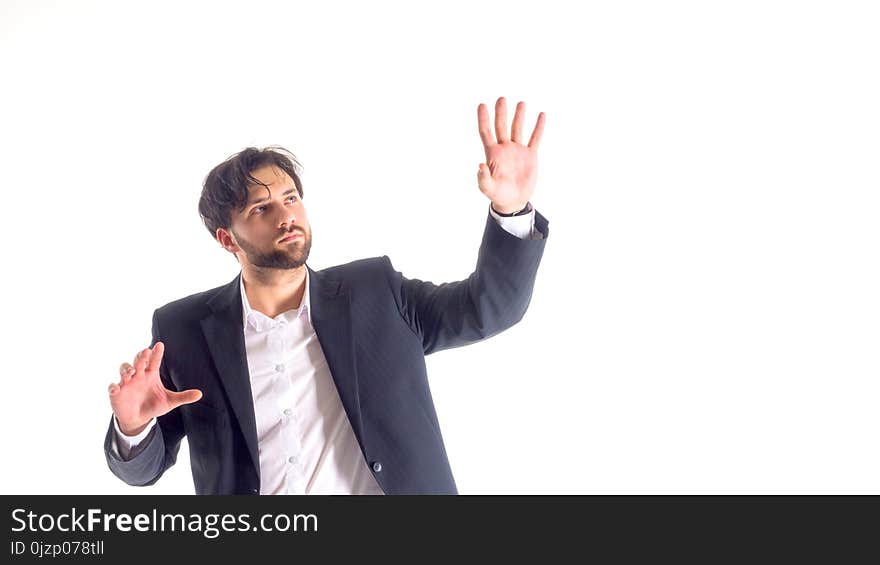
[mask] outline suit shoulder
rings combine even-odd
[[[164,319],[166,318],[177,319],[190,316],[201,317],[208,307],[207,304],[211,298],[228,287],[230,282],[212,289],[195,293],[172,301],[156,309],[156,314]]]
[[[319,272],[341,279],[347,279],[351,277],[361,277],[370,273],[382,274],[391,265],[390,260],[387,256],[381,256],[361,259],[324,269]]]
[[[393,269],[390,259],[386,256],[380,256],[356,260],[351,262],[323,269],[320,273],[330,278],[342,282],[351,287],[365,287],[387,286],[389,274]]]

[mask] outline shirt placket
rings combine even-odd
[[[298,426],[298,419],[294,409],[294,400],[290,377],[292,359],[290,356],[291,348],[289,343],[292,338],[291,325],[282,320],[269,331],[269,346],[270,360],[274,363],[272,383],[275,401],[273,405],[281,426],[282,450],[280,455],[284,457],[285,483],[288,494],[304,494],[306,482],[302,462],[303,448]]]

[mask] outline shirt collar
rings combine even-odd
[[[305,285],[305,289],[301,305],[297,308],[292,309],[280,314],[274,318],[271,318],[261,312],[254,310],[250,305],[245,290],[243,280],[243,276],[240,276],[240,288],[242,301],[243,315],[243,327],[246,331],[249,324],[257,332],[267,331],[276,327],[285,325],[294,322],[300,315],[305,315],[307,320],[311,325],[310,306],[309,279],[308,267],[306,268]]]

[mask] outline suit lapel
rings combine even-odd
[[[324,273],[314,271],[307,266],[309,274],[311,321],[329,367],[339,395],[355,435],[363,446],[362,423],[355,359],[354,341],[352,331],[350,295],[346,285]]]
[[[240,280],[240,273],[234,280],[224,287],[207,302],[212,312],[200,322],[210,352],[246,442],[253,463],[259,477],[259,450],[253,401],[245,347]],[[307,266],[309,273],[310,311],[311,320],[344,408],[356,436],[363,445],[362,425],[354,351],[350,302],[350,295],[345,285],[323,273],[317,272]]]
[[[211,354],[235,416],[243,434],[253,463],[259,476],[259,453],[254,410],[244,338],[243,316],[239,274],[233,281],[223,288],[207,302],[213,312],[200,321]]]

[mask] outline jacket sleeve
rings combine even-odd
[[[537,271],[549,233],[549,222],[536,210],[535,227],[544,237],[540,239],[521,239],[502,229],[494,218],[488,215],[475,270],[464,280],[439,285],[417,279],[408,279],[394,269],[387,256],[383,257],[390,286],[401,315],[415,334],[421,338],[425,355],[445,349],[462,346],[493,336],[510,327],[522,319],[530,302]]]
[[[145,486],[154,484],[168,468],[175,464],[177,456],[184,433],[183,421],[177,408],[158,418],[158,422],[146,439],[137,446],[128,459],[122,459],[112,447],[113,434],[115,433],[112,413],[104,445],[105,454],[109,468],[118,477],[128,484],[135,486]],[[160,368],[160,377],[165,387],[171,390],[177,390],[168,375],[166,347],[166,354],[163,358]],[[152,320],[152,337],[151,348],[161,339],[158,321],[158,312],[155,311]]]

